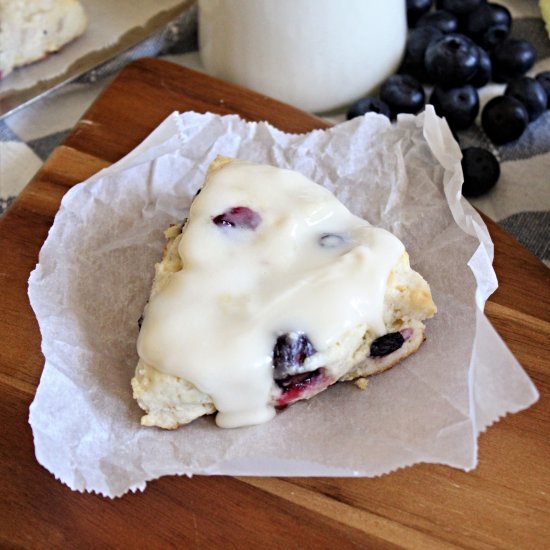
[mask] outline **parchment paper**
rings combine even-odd
[[[447,126],[428,105],[425,114],[403,116],[393,125],[384,117],[372,114],[326,129],[300,135],[288,135],[264,123],[248,123],[236,116],[189,113],[171,115],[143,144],[118,163],[68,191],[29,282],[29,297],[40,324],[45,367],[30,413],[37,460],[69,487],[114,496],[145,487],[146,481],[169,474],[188,474],[374,476],[420,462],[440,463],[468,470],[476,466],[478,433],[506,413],[521,410],[537,400],[537,390],[481,313],[485,300],[498,284],[492,266],[493,246],[483,221],[461,197],[460,151]],[[392,231],[405,242],[413,265],[430,283],[439,314],[427,323],[427,340],[417,353],[397,367],[371,379],[365,392],[350,384],[338,384],[308,402],[296,403],[265,425],[229,430],[217,428],[212,417],[204,417],[174,432],[142,427],[138,424],[141,412],[131,396],[130,382],[136,362],[137,321],[148,298],[154,263],[160,259],[166,225],[184,218],[208,165],[219,154],[295,169],[333,191],[356,214]]]

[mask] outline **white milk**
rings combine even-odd
[[[398,68],[404,50],[406,37],[406,8],[403,0],[199,0],[199,40],[202,63],[210,74],[240,84],[308,111],[321,112],[341,107],[374,90]]]
[[[184,268],[172,276],[167,284],[151,298],[146,308],[138,342],[138,352],[142,359],[162,372],[180,377],[211,397],[218,411],[217,424],[223,428],[264,423],[275,415],[273,399],[273,347],[278,334],[304,331],[317,351],[325,353],[344,344],[346,333],[361,326],[361,335],[368,329],[378,336],[386,332],[384,320],[384,299],[389,274],[404,252],[404,245],[392,234],[353,215],[326,189],[296,172],[236,160],[209,174],[200,193],[193,202],[178,249]],[[254,226],[225,226],[214,222],[218,215],[229,213],[235,207],[248,210],[255,216]],[[344,372],[328,372],[333,383]]]

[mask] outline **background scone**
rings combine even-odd
[[[163,261],[157,264],[150,301],[146,309],[138,343],[140,359],[132,383],[135,398],[147,414],[142,419],[143,425],[175,428],[205,414],[219,411],[215,421],[224,428],[265,422],[274,416],[274,408],[312,397],[339,380],[361,379],[391,367],[418,349],[424,338],[424,321],[436,312],[427,282],[411,268],[402,243],[387,231],[373,227],[348,211],[330,192],[295,172],[218,157],[209,169],[204,187],[194,201],[186,225],[169,227]]]
[[[76,0],[0,0],[0,79],[6,76],[16,68],[41,59],[51,53],[55,52],[84,32],[87,24],[87,19],[82,5]]]

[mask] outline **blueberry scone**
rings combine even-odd
[[[66,44],[79,36],[85,31],[87,20],[83,7],[78,0],[0,0],[0,79],[6,76],[16,68],[41,59],[49,54],[57,51]]]
[[[433,316],[436,311],[427,282],[411,268],[403,243],[389,232],[375,227],[348,211],[328,190],[296,172],[219,157],[209,167],[203,188],[193,201],[186,223],[166,230],[167,243],[162,261],[156,265],[152,293],[145,309],[138,341],[139,360],[132,383],[134,397],[145,412],[141,424],[171,429],[217,411],[216,423],[223,428],[263,423],[274,417],[276,409],[313,396],[336,382],[356,380],[361,387],[367,377],[391,367],[418,349],[424,339],[424,320]]]

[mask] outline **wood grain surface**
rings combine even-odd
[[[1,471],[0,540],[1,548],[167,548],[329,548],[335,545],[344,548],[549,548],[550,535],[550,444],[549,437],[550,415],[550,270],[494,224],[487,222],[495,244],[495,268],[501,285],[487,305],[487,315],[540,390],[540,401],[525,412],[506,417],[479,437],[479,467],[470,473],[435,465],[419,465],[377,478],[296,478],[166,477],[148,484],[147,491],[113,500],[70,491],[36,462],[27,413],[43,368],[39,330],[27,297],[27,280],[64,194],[70,187],[125,155],[173,110],[188,110],[236,113],[249,120],[267,120],[284,131],[303,132],[327,126],[322,120],[249,91],[158,60],[140,60],[124,70],[82,118],[64,144],[57,149],[0,222],[0,336],[0,467]]]

